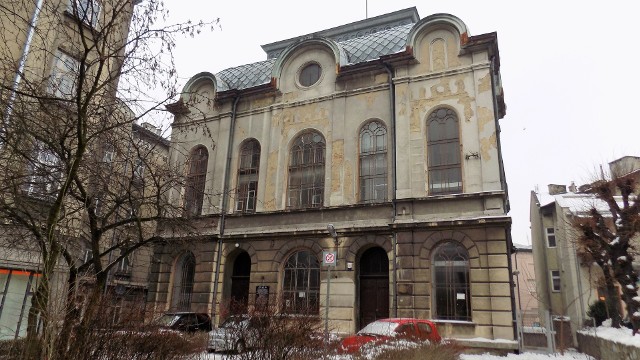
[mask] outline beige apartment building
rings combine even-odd
[[[60,169],[60,158],[38,141],[33,141],[33,148],[19,149],[14,137],[24,135],[25,130],[42,138],[59,136],[50,125],[38,123],[39,119],[64,122],[78,114],[75,107],[65,103],[75,99],[81,67],[87,72],[86,79],[91,79],[100,65],[104,79],[88,107],[103,107],[110,110],[109,116],[116,121],[123,121],[119,116],[133,116],[127,106],[115,98],[117,82],[133,7],[137,1],[121,0],[40,0],[36,1],[6,0],[0,6],[0,73],[3,85],[0,89],[2,123],[0,152],[2,156],[4,209],[9,209],[8,201],[27,203],[45,213],[60,188],[55,169]],[[16,338],[25,334],[26,322],[34,289],[42,274],[41,250],[37,247],[27,231],[12,219],[9,210],[4,212],[0,240],[0,339]],[[106,290],[124,299],[128,297],[136,298],[136,305],[144,300],[146,292],[150,254],[149,249],[139,249],[117,265],[110,278]],[[169,143],[149,127],[134,125],[125,127],[124,134],[133,138],[133,143],[153,149],[158,159],[167,158]],[[78,217],[74,225],[65,227],[65,235],[73,245],[68,248],[79,264],[89,261],[93,255],[79,235],[83,233],[82,217]],[[53,279],[52,303],[66,298],[66,277],[68,270],[59,259]],[[123,157],[123,153],[104,147],[95,152],[103,159],[97,165],[107,167],[119,158]],[[7,164],[17,149],[33,153],[33,162],[12,168]],[[97,56],[96,38],[111,46],[107,55]],[[33,123],[24,122],[29,110],[33,108]],[[15,188],[10,192],[9,181],[15,182]],[[25,137],[25,145],[36,137]],[[134,170],[142,173],[142,168],[138,167]],[[45,220],[36,218],[35,223]],[[105,171],[104,176],[112,175]]]
[[[573,225],[574,219],[587,215],[590,208],[595,207],[605,214],[609,212],[607,205],[589,192],[590,183],[579,187],[572,182],[570,186],[550,184],[547,191],[532,191],[530,213],[533,255],[535,267],[536,289],[541,321],[545,319],[544,312],[549,311],[554,323],[556,332],[558,332],[561,320],[570,330],[567,335],[568,341],[573,341],[565,346],[577,346],[576,331],[583,327],[593,325],[587,314],[590,305],[605,296],[604,285],[602,278],[602,271],[597,265],[589,266],[583,265],[576,253],[576,239],[580,234]],[[637,177],[640,172],[640,157],[626,156],[609,163],[609,173],[613,176],[626,176],[631,175]],[[640,271],[640,263],[634,263],[634,267]],[[621,303],[621,310],[626,307]]]
[[[474,345],[515,348],[514,303],[507,190],[501,154],[499,121],[505,114],[496,32],[472,36],[462,20],[451,14],[436,14],[420,19],[416,9],[411,8],[265,45],[266,60],[209,73],[197,73],[188,82],[179,101],[168,108],[175,114],[169,162],[185,169],[186,185],[172,192],[171,201],[183,206],[193,225],[193,232],[160,232],[168,241],[156,246],[149,297],[157,311],[190,310],[225,316],[230,311],[243,311],[261,300],[267,300],[286,313],[324,316],[327,307],[331,328],[340,333],[352,333],[379,317],[413,317],[434,319],[444,337],[498,339],[508,340]]]

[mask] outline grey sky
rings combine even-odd
[[[640,72],[637,68],[636,19],[629,2],[616,0],[607,2],[559,1],[446,1],[368,0],[368,17],[416,6],[421,18],[440,12],[453,14],[465,22],[472,35],[497,31],[501,61],[501,71],[508,113],[501,121],[501,140],[510,198],[514,243],[530,243],[529,218],[529,195],[536,185],[543,191],[549,183],[569,184],[573,180],[579,185],[591,179],[598,165],[625,155],[640,155],[638,103]],[[266,56],[260,45],[336,26],[365,18],[365,0],[329,0],[314,2],[276,0],[258,1],[166,0],[173,21],[221,18],[221,28],[193,39],[179,40],[177,51],[177,69],[183,84],[191,76],[201,71],[218,72],[228,67],[264,60]]]

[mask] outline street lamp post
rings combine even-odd
[[[325,318],[324,325],[325,339],[325,343],[328,343],[329,337],[328,325],[329,307],[330,281],[331,283],[331,269],[337,262],[337,258],[336,258],[333,265],[328,264],[327,279],[327,284],[325,302]],[[337,233],[333,224],[328,224],[327,229],[329,233],[333,237],[336,252],[337,254],[338,238]]]

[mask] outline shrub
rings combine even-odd
[[[595,320],[597,326],[601,326],[604,320],[608,319],[606,304],[606,302],[602,300],[598,300],[590,305],[587,312],[587,315]]]
[[[363,349],[362,353],[354,357],[355,360],[439,360],[458,360],[463,348],[455,343],[447,343],[443,342],[437,344],[428,342],[416,343],[405,341],[394,341],[381,346]]]

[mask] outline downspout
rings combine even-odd
[[[510,293],[511,297],[512,317],[514,338],[520,343],[517,320],[515,296],[515,285],[513,279],[514,274],[513,271],[512,259],[511,256],[513,252],[513,246],[511,234],[511,230],[510,226],[506,229],[507,245],[507,253],[508,265]]]
[[[393,81],[393,68],[388,64],[383,62],[383,66],[387,73],[389,78],[389,86],[390,102],[391,118],[390,116],[392,135],[392,168],[391,166],[392,172],[392,251],[393,263],[392,278],[393,298],[392,302],[393,316],[397,317],[398,304],[397,285],[397,233],[395,229],[396,216],[397,212],[397,200],[396,196],[397,192],[397,175],[396,166],[397,162],[396,157],[396,122],[395,99],[395,89]]]
[[[218,293],[218,287],[220,272],[220,266],[222,249],[225,226],[226,214],[226,210],[228,206],[230,173],[230,168],[232,155],[235,124],[237,113],[237,106],[240,96],[236,95],[232,106],[228,145],[227,150],[227,157],[225,167],[225,174],[222,198],[222,205],[219,226],[219,233],[215,266],[215,271],[212,306],[212,320],[215,324],[216,318],[216,305]]]
[[[508,186],[506,181],[506,177],[504,168],[503,159],[501,148],[500,133],[501,132],[500,127],[498,116],[498,107],[496,93],[496,86],[494,77],[495,67],[495,56],[491,58],[490,67],[490,74],[492,93],[493,110],[495,119],[496,137],[496,141],[497,149],[501,149],[498,152],[498,161],[500,176],[500,180],[502,188],[505,192],[505,213],[509,212],[510,208],[510,205],[508,197]]]
[[[11,89],[11,94],[8,100],[2,126],[2,132],[4,132],[12,112],[13,103],[17,95],[17,90],[22,77],[22,74],[26,65],[26,62],[36,27],[43,2],[43,0],[38,0],[31,19],[28,25],[28,30],[23,51],[20,58],[18,66]]]
[[[500,138],[500,126],[498,116],[498,107],[496,95],[496,86],[494,77],[495,69],[495,56],[492,56],[490,64],[490,74],[492,93],[492,99],[495,122],[497,147],[498,151],[498,161],[500,176],[500,180],[502,188],[505,192],[504,202],[505,214],[509,212],[510,208],[508,197],[508,189],[504,169]],[[512,248],[511,226],[506,229],[507,245],[507,255],[509,276],[510,282],[509,281],[510,288],[513,326],[514,338],[518,340],[517,319],[514,288],[512,262],[511,258]]]

